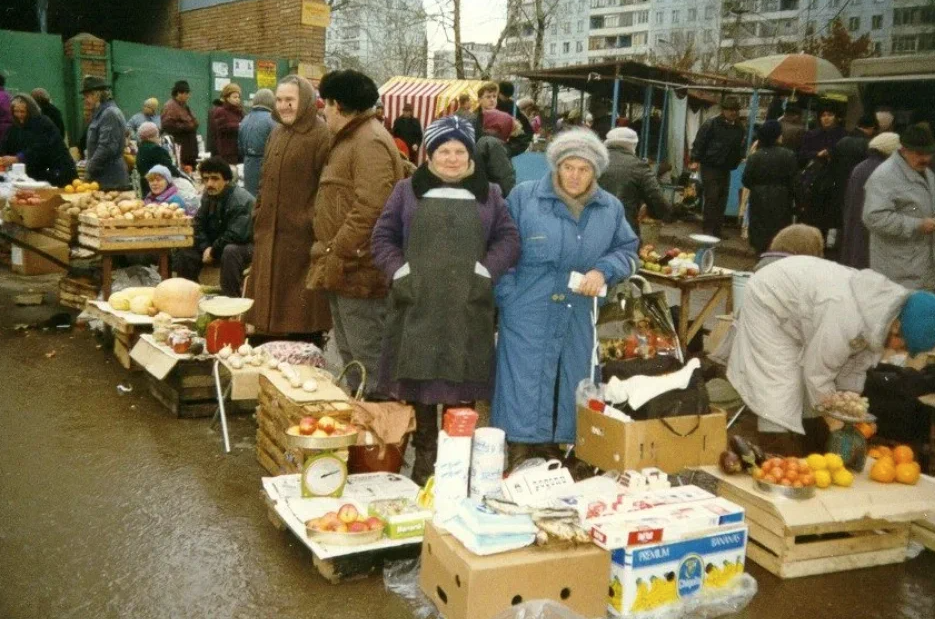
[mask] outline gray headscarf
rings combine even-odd
[[[252,103],[252,109],[263,108],[272,111],[275,105],[275,96],[272,90],[264,88],[256,91],[253,96]]]
[[[19,101],[25,104],[27,109],[27,116],[26,121],[30,120],[30,119],[42,116],[41,109],[34,99],[29,95],[24,93],[20,93],[11,98],[11,107]]]

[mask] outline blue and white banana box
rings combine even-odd
[[[723,528],[716,533],[695,538],[615,549],[612,553],[610,596],[608,610],[614,616],[628,616],[639,612],[652,610],[700,595],[707,591],[725,587],[744,571],[746,545],[748,540],[748,529],[745,523]]]

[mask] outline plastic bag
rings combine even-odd
[[[265,352],[279,361],[295,365],[304,365],[324,369],[326,364],[323,352],[320,348],[311,343],[287,341],[275,341],[262,344],[256,348]]]
[[[153,287],[160,283],[162,279],[157,269],[150,266],[136,265],[114,271],[112,278],[111,292],[113,293],[131,287]]]
[[[434,604],[422,591],[419,585],[420,564],[420,558],[384,562],[383,574],[384,578],[384,585],[386,590],[397,595],[403,599],[416,619],[443,619]]]
[[[635,275],[615,288],[609,296],[611,300],[600,309],[597,325],[601,362],[637,359],[651,359],[658,355],[680,357],[681,353],[677,334],[664,291],[652,292],[649,282]],[[634,286],[640,286],[640,295],[634,295]]]
[[[494,616],[494,619],[588,619],[576,613],[560,603],[550,600],[533,600],[515,606]]]
[[[683,602],[668,605],[651,611],[638,612],[628,616],[632,619],[712,619],[741,612],[750,602],[757,593],[758,587],[756,580],[748,573],[740,574],[729,588],[721,589],[705,589],[698,595]]]

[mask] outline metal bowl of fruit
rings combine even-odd
[[[757,489],[765,493],[778,495],[786,498],[798,500],[803,500],[811,498],[815,496],[816,490],[815,486],[803,487],[784,486],[780,484],[776,484],[758,479],[754,479],[754,484]]]
[[[292,447],[309,450],[323,450],[338,449],[357,444],[357,430],[354,426],[337,421],[330,417],[326,416],[319,419],[312,417],[304,417],[299,424],[289,427],[285,433],[286,442]]]
[[[375,516],[367,517],[359,513],[357,507],[352,504],[345,504],[335,512],[329,512],[318,518],[312,519],[306,522],[306,531],[308,538],[324,544],[341,545],[347,546],[368,544],[380,540],[383,536],[385,525],[383,520]]]
[[[778,457],[772,457],[765,460],[759,468],[753,471],[754,486],[760,491],[791,499],[800,500],[811,498],[815,495],[816,483],[814,475],[806,460],[793,457],[782,458]]]

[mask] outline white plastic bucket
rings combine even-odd
[[[744,291],[749,280],[754,274],[753,272],[738,272],[734,272],[732,279],[732,295],[734,312],[736,312],[742,307]]]

